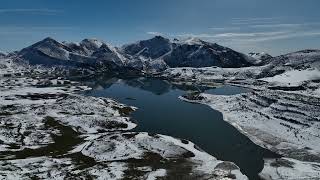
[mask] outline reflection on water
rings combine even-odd
[[[204,105],[188,103],[181,100],[178,97],[190,91],[203,91],[209,93],[226,95],[242,93],[248,91],[247,89],[230,86],[224,86],[216,88],[199,87],[182,85],[175,85],[163,80],[148,78],[133,78],[129,79],[107,78],[100,78],[88,82],[93,89],[86,94],[88,95],[102,97],[110,97],[126,104],[135,106],[140,108],[131,115],[136,120],[138,124],[136,131],[143,131],[164,134],[193,141],[202,149],[221,160],[230,161],[235,162],[250,179],[258,179],[257,173],[262,170],[264,157],[274,157],[274,154],[256,145],[230,125],[224,121],[221,113]]]

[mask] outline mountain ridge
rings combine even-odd
[[[49,66],[59,65],[70,66],[82,66],[95,67],[100,65],[114,69],[121,68],[132,68],[141,71],[161,71],[171,67],[181,67],[185,66],[192,67],[205,67],[209,66],[228,67],[245,67],[255,65],[255,59],[244,54],[223,46],[198,39],[190,39],[183,41],[171,40],[161,36],[155,36],[153,38],[132,43],[119,47],[115,47],[97,39],[83,39],[80,43],[68,42],[60,42],[52,38],[48,37],[34,44],[23,49],[17,53],[19,57],[26,60],[31,64],[41,64]]]

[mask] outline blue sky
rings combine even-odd
[[[274,55],[310,48],[320,48],[320,15],[319,10],[320,0],[156,0],[54,0],[1,0],[0,15],[0,50],[5,51],[18,50],[42,39],[49,36],[61,41],[80,41],[85,38],[98,38],[117,46],[142,39],[146,39],[159,34],[172,38],[179,38],[196,37],[230,47],[236,50],[246,53],[253,51],[264,51]]]

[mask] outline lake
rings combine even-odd
[[[94,89],[85,93],[88,95],[98,97],[107,97],[112,98],[122,103],[140,108],[131,115],[133,119],[139,125],[133,131],[139,131],[169,135],[175,137],[192,141],[205,151],[220,160],[234,162],[240,167],[242,172],[247,175],[250,179],[258,179],[258,173],[263,169],[263,158],[267,158],[276,157],[276,155],[270,151],[262,148],[255,144],[242,134],[235,128],[223,120],[223,116],[219,111],[212,109],[208,106],[200,104],[189,103],[181,100],[178,97],[192,91],[200,91],[212,94],[225,95],[230,95],[248,92],[249,90],[244,88],[226,85],[216,88],[175,85],[167,81],[153,78],[128,78],[124,79],[101,77],[86,83]]]

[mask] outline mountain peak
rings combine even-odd
[[[153,37],[153,38],[145,40],[139,41],[140,43],[153,42],[158,42],[169,43],[170,41],[170,40],[162,36],[158,35],[156,36]]]
[[[53,42],[51,41],[58,42],[56,40],[51,37],[47,37],[45,38],[41,41],[39,42]]]
[[[164,40],[168,39],[160,35],[157,35],[152,38],[153,39],[158,39]]]

